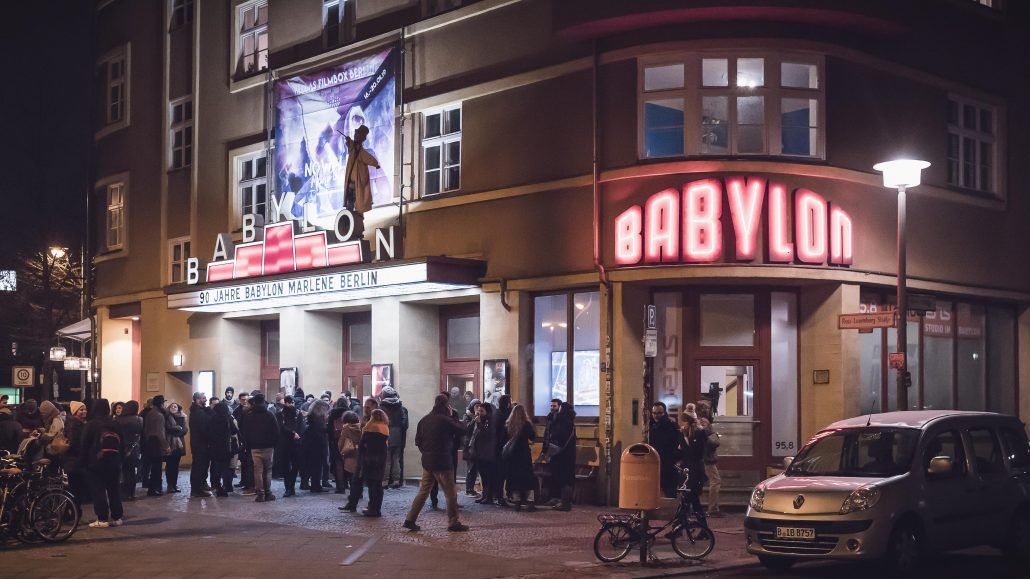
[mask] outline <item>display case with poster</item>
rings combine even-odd
[[[280,368],[280,376],[279,383],[280,391],[284,392],[287,395],[293,396],[299,384],[298,368],[294,367],[288,368]]]
[[[393,387],[393,381],[392,364],[374,364],[371,366],[372,376],[372,396],[378,397],[381,396],[382,389],[388,386]]]
[[[504,395],[510,394],[509,385],[509,363],[507,359],[494,359],[492,360],[485,360],[483,364],[483,392],[482,401],[490,403],[496,407],[500,397]]]

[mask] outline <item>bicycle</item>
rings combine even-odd
[[[641,549],[641,563],[654,558],[650,551],[662,532],[669,529],[666,535],[677,555],[686,560],[700,560],[710,554],[715,545],[715,538],[703,513],[695,512],[693,505],[693,492],[689,487],[689,469],[676,467],[683,479],[677,490],[679,505],[673,517],[661,526],[652,526],[644,514],[602,514],[597,517],[602,526],[594,537],[594,554],[601,562],[610,563],[622,561],[634,547]]]
[[[0,457],[0,538],[11,535],[23,543],[60,542],[69,538],[77,528],[81,515],[73,497],[66,489],[67,483],[65,474],[58,468],[50,473],[50,459],[41,459],[29,465],[20,462],[20,457],[4,452]]]

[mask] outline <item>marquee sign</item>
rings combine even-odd
[[[734,176],[723,180],[712,178],[685,183],[681,190],[670,188],[651,195],[643,205],[633,205],[615,218],[615,260],[618,265],[677,263],[710,263],[724,260],[723,227],[727,205],[735,241],[732,259],[739,261],[755,261],[765,204],[765,261],[779,263],[828,264],[846,266],[853,263],[852,219],[849,214],[814,191],[799,188],[788,198],[786,186],[763,178]]]

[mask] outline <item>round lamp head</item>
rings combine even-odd
[[[901,187],[908,188],[914,187],[920,185],[921,181],[921,171],[930,166],[929,162],[918,160],[892,160],[894,161],[882,162],[873,166],[874,170],[882,172],[885,187],[897,189]]]
[[[64,257],[67,253],[67,249],[62,247],[57,246],[49,247],[49,252],[54,259],[60,259]]]

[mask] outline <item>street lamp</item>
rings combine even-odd
[[[63,258],[67,253],[67,248],[57,246],[53,246],[49,248],[50,255],[56,260]]]
[[[927,161],[902,159],[878,163],[872,168],[882,173],[885,187],[898,190],[898,223],[897,240],[898,270],[896,306],[897,310],[897,348],[901,354],[901,364],[897,371],[897,394],[899,410],[908,410],[907,332],[906,259],[906,190],[919,185],[921,181],[921,171],[931,165]]]

